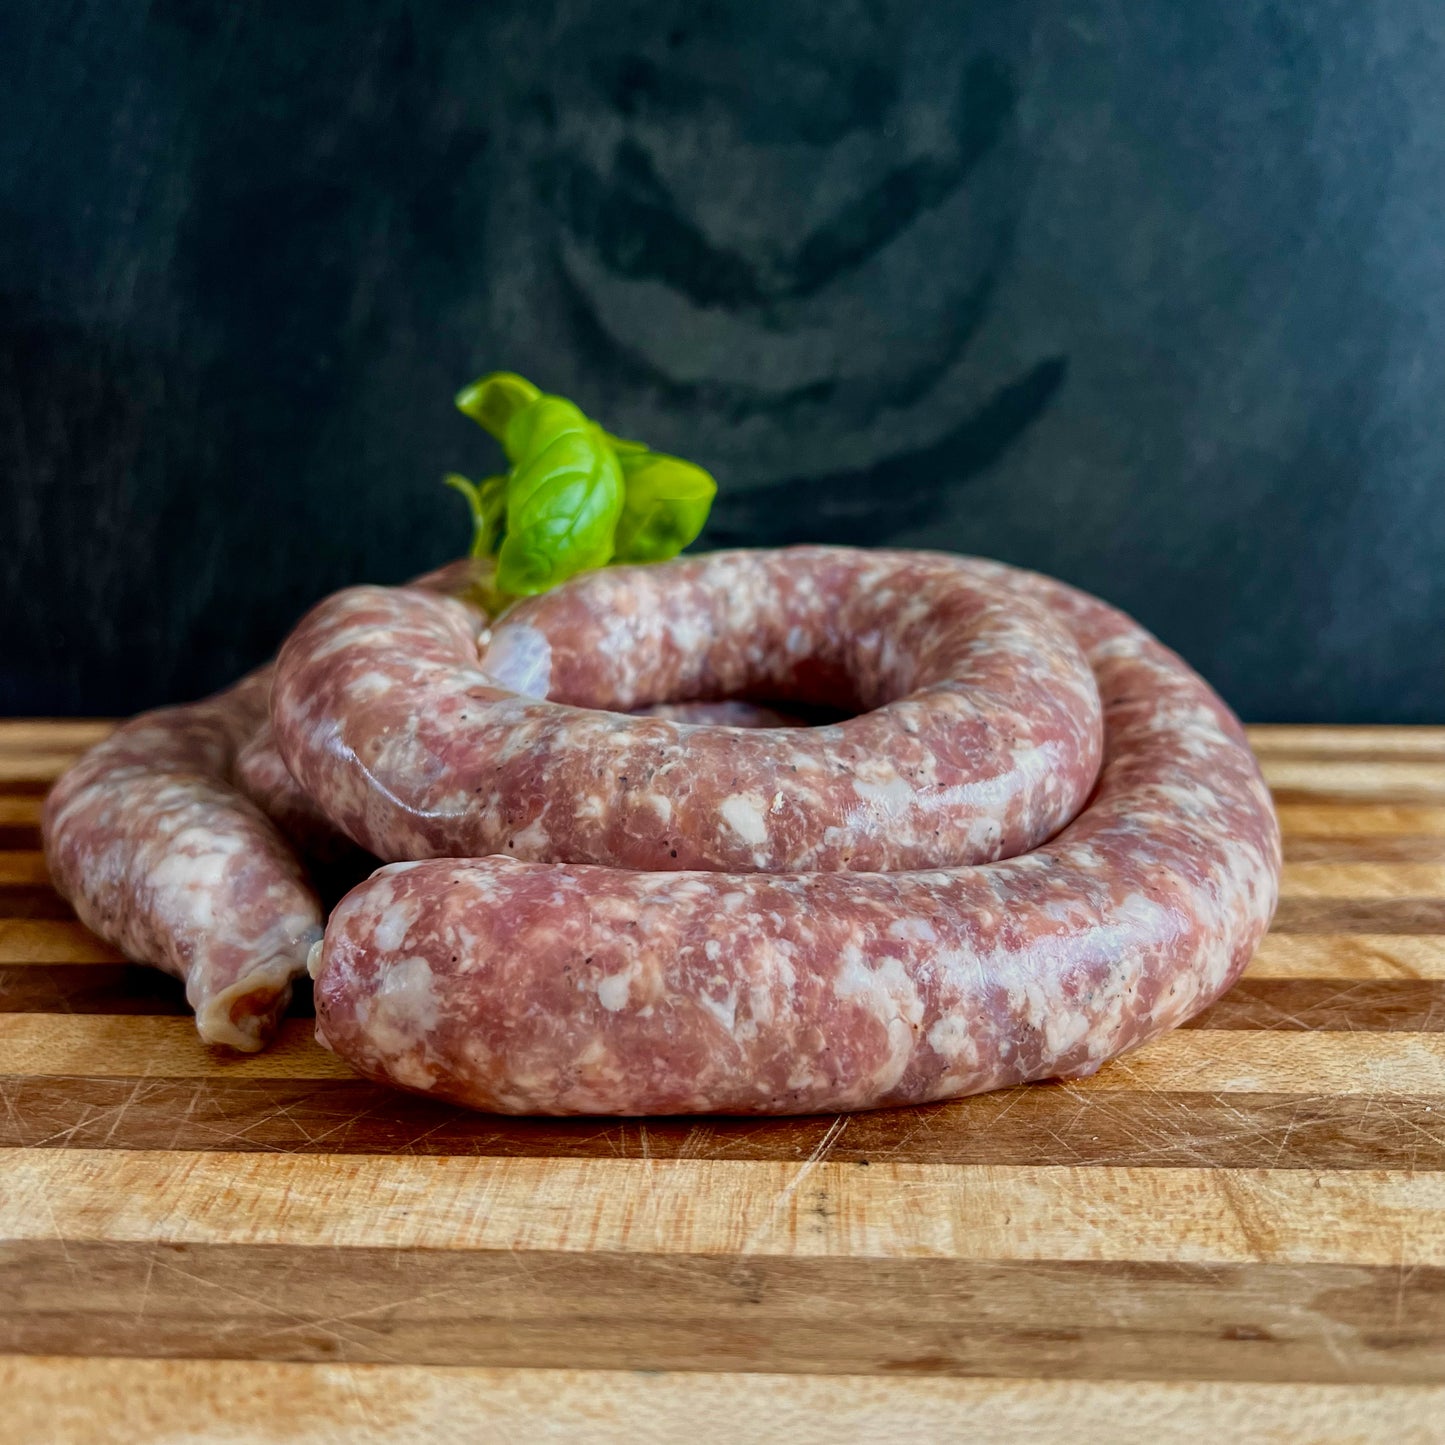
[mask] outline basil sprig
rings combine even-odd
[[[453,473],[445,481],[465,496],[473,519],[472,557],[497,556],[496,586],[504,593],[520,597],[545,591],[578,572],[616,562],[653,562],[676,555],[699,536],[717,489],[713,478],[697,465],[648,449],[644,444],[610,435],[566,399],[543,393],[520,375],[493,372],[460,391],[456,406],[501,442],[511,469],[477,483]]]
[[[505,497],[507,478],[505,474],[492,475],[479,484],[452,472],[443,481],[466,497],[472,518],[474,531],[469,555],[474,558],[493,555],[500,538],[505,519]]]
[[[704,469],[683,460],[643,449],[640,453],[623,453],[618,457],[626,487],[624,505],[614,535],[614,560],[621,562],[650,562],[668,559],[687,547],[701,532],[716,492],[716,482]]]

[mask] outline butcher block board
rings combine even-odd
[[[106,723],[8,722],[0,736],[0,1438],[42,1441],[316,1441],[1009,1439],[1422,1441],[1445,1439],[1445,729],[1256,728],[1252,736],[1280,805],[1287,854],[1278,922],[1243,982],[1202,1019],[1082,1082],[1034,1086],[950,1105],[879,1114],[792,1120],[512,1121],[440,1107],[363,1082],[313,1043],[303,1004],[272,1051],[241,1060],[199,1044],[177,984],[121,960],[82,928],[47,884],[36,825],[44,789]]]

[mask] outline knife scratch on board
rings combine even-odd
[[[772,1233],[780,1212],[788,1207],[800,1186],[831,1154],[848,1123],[848,1116],[838,1114],[794,1174],[773,1199],[766,1215],[749,1237],[742,1242],[739,1252],[746,1254],[756,1252],[761,1243]]]

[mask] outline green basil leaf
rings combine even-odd
[[[624,506],[615,531],[614,560],[618,562],[653,562],[673,557],[697,538],[705,522],[717,489],[714,479],[705,470],[681,459],[644,450],[619,456],[625,487]]]
[[[565,399],[544,395],[510,417],[504,443],[515,462],[506,493],[506,534],[499,553],[498,584],[504,592],[528,596],[546,590],[578,572],[605,565],[612,555],[614,532],[623,506],[624,488],[620,466],[604,432]]]
[[[457,407],[505,445],[508,426],[517,413],[531,406],[542,394],[535,385],[515,373],[497,372],[479,378],[457,394],[455,401]]]
[[[505,474],[494,475],[477,484],[458,474],[448,474],[444,479],[445,483],[463,495],[467,500],[473,523],[473,540],[468,554],[475,558],[488,556],[496,550],[505,516],[506,492],[508,479]]]
[[[509,480],[507,473],[493,475],[481,482],[479,490],[483,526],[480,533],[474,541],[474,555],[483,556],[495,553],[500,543],[505,525],[507,492]]]
[[[630,454],[647,454],[650,450],[645,443],[622,438],[604,432],[607,441],[619,459]]]

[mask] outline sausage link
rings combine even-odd
[[[305,858],[325,867],[339,863],[356,864],[365,856],[350,839],[338,830],[292,776],[277,748],[268,710],[254,735],[240,748],[235,761],[235,781],[240,790],[256,804]],[[468,558],[448,563],[412,580],[406,585],[447,595],[484,598],[494,570],[493,560]],[[268,678],[275,669],[267,668]]]
[[[750,728],[802,727],[811,725],[807,716],[794,710],[741,699],[722,699],[713,701],[653,703],[634,709],[634,715],[665,718],[672,721],[692,724]]]
[[[1219,996],[1246,966],[1273,913],[1281,860],[1273,807],[1236,718],[1193,670],[1124,615],[1062,584],[997,564],[945,558],[969,585],[1046,609],[1078,640],[1102,698],[1105,758],[1094,796],[1053,841],[1005,862],[882,873],[643,872],[598,866],[525,863],[502,857],[398,863],[377,872],[340,903],[314,956],[318,1038],[368,1076],[491,1111],[552,1114],[787,1113],[861,1109],[950,1098],[1031,1080],[1082,1075],[1185,1020]]]
[[[329,890],[339,878],[350,884],[366,860],[297,786],[272,742],[268,710],[274,668],[265,666],[211,699],[139,715],[86,754],[57,783],[45,805],[42,829],[51,878],[87,926],[135,960],[150,963],[184,980],[203,1040],[245,1051],[264,1048],[288,1003],[293,981],[304,973],[308,950],[321,937],[323,914],[314,886],[292,848],[318,866]],[[428,573],[410,585],[440,592],[487,597],[492,563],[465,559]]]
[[[272,823],[231,782],[236,754],[265,721],[271,671],[268,666],[206,701],[143,713],[86,753],[57,783],[45,803],[42,826],[47,863],[58,890],[71,902],[83,923],[134,960],[148,962],[182,979],[204,1041],[250,1052],[265,1046],[286,1006],[294,980],[304,973],[308,949],[321,937],[323,912],[300,864]]]
[[[1103,738],[1095,679],[1071,634],[1043,608],[996,592],[943,556],[800,547],[776,552],[727,552],[665,564],[594,571],[504,614],[483,646],[481,616],[457,601],[411,589],[351,588],[322,602],[285,641],[271,705],[278,745],[292,774],[338,827],[384,860],[505,853],[530,861],[609,864],[638,870],[869,871],[980,862],[1018,854],[1042,842],[1073,818],[1095,782]],[[704,726],[620,712],[657,703],[754,695],[861,711],[837,724],[801,730]]]
[[[360,856],[360,850],[338,830],[292,777],[276,746],[269,716],[264,718],[254,735],[238,750],[234,767],[236,787],[273,823],[287,841],[308,861],[325,865]]]

